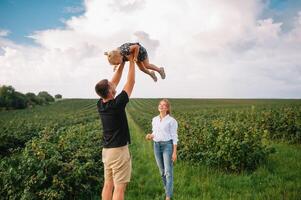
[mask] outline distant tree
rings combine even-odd
[[[46,91],[42,91],[38,93],[38,97],[42,98],[46,103],[49,102],[54,102],[55,99],[47,92]]]
[[[13,101],[15,90],[12,86],[8,86],[4,85],[0,87],[0,106],[3,107],[7,107],[5,108],[12,107],[13,103]]]
[[[56,94],[55,97],[57,99],[62,99],[62,95],[60,94]]]
[[[47,104],[47,101],[45,100],[46,99],[38,96],[37,97],[38,106],[39,105]]]
[[[29,92],[30,93],[26,93],[26,96],[29,102],[27,103],[30,105],[42,105],[47,103],[46,99],[42,94],[42,97]]]
[[[27,101],[28,103],[27,97],[23,94],[19,92],[15,91],[15,89],[11,86],[6,86],[4,85],[0,87],[0,105],[1,107],[5,107],[6,109],[13,108],[21,109],[22,108],[26,108],[27,106]]]
[[[29,93],[31,92],[27,93],[26,92],[26,96],[28,100],[28,104],[31,105],[42,105],[44,101],[44,99],[37,96],[33,93]]]
[[[27,107],[28,100],[26,96],[23,94],[19,92],[15,92],[14,95],[12,102],[12,107],[18,109],[23,109]]]
[[[29,92],[25,94],[28,99],[29,100],[34,101],[34,100],[37,96],[33,93]]]

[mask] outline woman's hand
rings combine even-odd
[[[145,138],[147,140],[151,140],[155,137],[151,134],[147,134]]]
[[[177,159],[177,153],[175,152],[173,152],[172,156],[172,160],[174,163]]]
[[[172,156],[172,160],[174,163],[177,159],[177,145],[175,144],[173,144],[173,151]]]

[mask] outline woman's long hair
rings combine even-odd
[[[161,100],[160,101],[159,103],[163,101],[164,102],[166,103],[168,109],[166,113],[170,115],[171,115],[171,107],[170,103],[168,99],[165,98]]]

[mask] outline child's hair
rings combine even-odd
[[[108,60],[111,65],[119,65],[120,63],[121,58],[122,60],[122,56],[119,51],[115,50],[113,50],[109,52],[105,52],[104,55],[107,55]]]

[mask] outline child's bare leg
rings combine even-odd
[[[165,72],[163,67],[160,67],[160,68],[153,64],[150,64],[148,58],[146,59],[142,62],[147,69],[151,69],[158,72],[163,80],[164,78],[165,80]]]
[[[150,64],[148,58],[147,58],[143,61],[142,62],[147,69],[150,69],[158,72],[159,74],[160,72],[160,68],[153,64]]]
[[[156,83],[157,79],[157,78],[154,72],[149,70],[144,66],[143,62],[139,62],[135,63],[137,64],[140,70],[147,74],[151,76]]]
[[[149,75],[151,74],[151,71],[146,68],[142,62],[138,62],[135,64],[137,64],[140,70]]]

